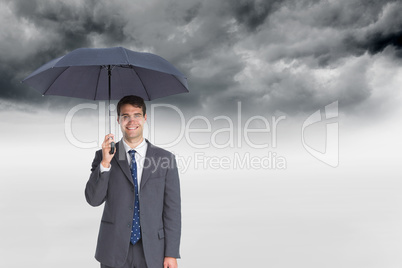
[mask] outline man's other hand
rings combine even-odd
[[[178,267],[176,258],[170,257],[165,257],[164,260],[164,268],[176,268]]]

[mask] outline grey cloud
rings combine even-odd
[[[247,107],[248,113],[252,114],[269,115],[279,111],[291,115],[303,114],[312,112],[322,108],[335,101],[339,101],[339,106],[342,111],[346,113],[355,113],[361,105],[369,100],[372,94],[374,89],[370,82],[369,73],[373,65],[369,55],[345,62],[338,71],[324,70],[325,74],[328,78],[322,78],[316,74],[316,70],[312,69],[303,68],[303,66],[295,66],[292,68],[284,68],[280,70],[274,70],[274,65],[262,66],[260,73],[255,73],[248,79],[243,79],[231,87],[216,94],[214,99],[210,101],[212,107],[218,107],[216,112],[233,109],[238,101],[242,102],[243,107]],[[374,106],[370,108],[370,113],[375,113],[376,107]],[[379,105],[373,102],[372,105]]]
[[[388,46],[392,46],[396,48],[397,50],[401,50],[402,48],[402,29],[401,31],[389,34],[390,35],[385,35],[385,36],[380,33],[372,34],[374,35],[369,36],[368,44],[367,49],[372,53],[376,53],[381,52]]]
[[[253,36],[253,40],[245,48],[257,50],[266,50],[262,55],[269,61],[300,59],[313,68],[319,66],[323,67],[337,64],[339,60],[352,55],[363,55],[366,51],[372,54],[381,53],[388,45],[399,49],[401,45],[401,18],[397,13],[402,7],[399,1],[371,1],[368,5],[367,1],[358,1],[336,2],[318,1],[305,3],[301,6],[295,2],[287,2],[286,8],[278,10],[271,15],[272,19],[270,23],[266,23],[260,27],[260,32]]]
[[[381,31],[377,31],[364,34],[364,39],[359,40],[355,38],[351,37],[350,41],[347,41],[351,47],[353,47],[357,54],[361,54],[367,51],[371,54],[375,54],[383,52],[387,47],[393,47],[396,51],[395,55],[400,58],[402,58],[402,30],[398,30],[398,31],[387,33]]]
[[[79,6],[66,2],[50,2],[42,0],[38,0],[27,3],[27,1],[19,0],[12,2],[16,14],[28,20],[44,31],[51,31],[57,36],[48,42],[54,42],[52,47],[57,48],[62,52],[69,51],[78,47],[91,46],[90,34],[102,34],[105,43],[118,42],[122,41],[125,37],[122,31],[125,21],[121,18],[117,16],[110,16],[106,11],[101,8],[103,1],[82,1]]]
[[[261,25],[263,25],[270,13],[274,12],[279,5],[285,1],[275,0],[264,1],[254,0],[239,0],[237,1],[229,1],[232,8],[235,19],[241,24],[246,25],[247,29],[253,32]]]
[[[399,13],[402,8],[402,3],[398,1],[383,4],[382,10],[378,14],[375,21],[365,27],[350,32],[345,38],[346,48],[358,54],[361,54],[367,51],[371,54],[375,54],[383,52],[385,48],[390,47],[394,48],[398,57],[402,57],[402,19]]]
[[[311,14],[305,18],[307,23],[312,27],[317,28],[317,27],[324,28],[335,28],[341,30],[353,29],[367,26],[375,21],[381,13],[385,5],[392,1],[387,0],[385,1],[373,1],[351,0],[349,1],[319,1],[310,7]]]
[[[202,5],[201,3],[196,3],[195,5],[186,10],[186,11],[183,18],[186,24],[190,23],[199,13],[199,11]]]

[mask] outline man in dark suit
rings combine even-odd
[[[118,119],[123,135],[122,140],[117,143],[115,152],[110,154],[111,143],[114,138],[113,134],[106,135],[101,150],[96,152],[92,165],[91,174],[86,186],[85,193],[87,202],[94,207],[105,203],[99,233],[95,257],[101,264],[101,268],[177,268],[177,262],[176,258],[180,258],[179,252],[181,229],[181,207],[179,179],[175,157],[169,152],[153,145],[147,140],[143,138],[143,127],[147,118],[144,100],[136,96],[126,96],[120,100],[117,106]]]

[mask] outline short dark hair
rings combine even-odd
[[[130,95],[126,96],[121,99],[120,100],[117,105],[117,113],[119,117],[120,115],[120,110],[123,105],[128,104],[129,104],[135,107],[142,108],[143,113],[144,117],[146,113],[146,106],[143,98],[133,95]]]

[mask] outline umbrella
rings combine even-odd
[[[45,64],[26,77],[22,82],[29,85],[44,95],[55,95],[97,100],[109,100],[109,125],[111,133],[110,114],[110,100],[117,100],[127,95],[136,95],[141,97],[145,100],[150,100],[176,94],[188,92],[187,78],[171,64],[166,60],[155,54],[131,51],[122,47],[114,47],[112,48],[80,48],[72,51],[64,56],[55,59]],[[115,152],[113,143],[111,153]]]

